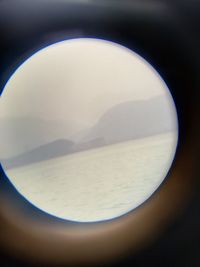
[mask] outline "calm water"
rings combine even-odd
[[[166,175],[171,164],[175,152],[177,133],[169,133],[117,144],[109,146],[73,154],[53,159],[6,171],[7,175],[18,191],[28,199],[32,204],[49,213],[58,217],[78,221],[96,221],[108,219],[121,215],[133,209],[146,200],[158,187],[162,182]]]

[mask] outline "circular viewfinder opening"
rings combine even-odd
[[[171,166],[175,154],[178,137],[178,126],[176,109],[171,95],[165,83],[152,66],[140,56],[125,47],[109,41],[89,38],[79,38],[56,43],[40,50],[29,58],[16,70],[7,83],[1,96],[0,113],[0,155],[1,163],[6,175],[20,194],[36,207],[50,214],[63,219],[80,222],[93,222],[113,219],[133,210],[147,200],[158,188],[165,178]]]

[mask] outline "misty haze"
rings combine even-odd
[[[9,157],[1,159],[3,166],[7,169],[24,165],[81,151],[108,145],[120,142],[124,142],[129,140],[151,136],[172,131],[176,131],[176,127],[174,123],[171,119],[171,113],[169,100],[162,96],[158,96],[149,100],[137,101],[131,101],[119,104],[109,109],[97,122],[93,127],[87,128],[73,135],[69,134],[67,122],[51,121],[46,121],[41,119],[25,118],[11,118],[8,120],[1,119],[0,130],[4,138],[1,139],[2,152],[8,151]],[[19,136],[17,141],[15,136]],[[9,136],[10,140],[6,140]],[[10,135],[13,135],[11,139]]]
[[[0,116],[0,157],[2,166],[6,174],[18,191],[28,199],[32,204],[49,213],[61,218],[83,222],[104,220],[119,216],[135,208],[144,202],[159,186],[165,178],[172,163],[177,143],[178,129],[175,105],[166,85],[152,67],[133,52],[123,47],[106,41],[91,39],[75,39],[50,46],[40,51],[30,58],[16,71],[8,82],[1,97]]]

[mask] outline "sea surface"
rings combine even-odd
[[[89,222],[105,220],[122,215],[132,210],[148,199],[164,180],[173,160],[176,148],[177,136],[177,132],[171,132],[141,139],[115,144],[108,146],[81,152],[48,160],[9,170],[6,173],[10,180],[19,192],[30,202],[42,210],[52,215],[65,219],[74,221]]]

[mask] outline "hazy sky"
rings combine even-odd
[[[16,71],[7,84],[1,98],[0,113],[2,118],[11,117],[39,117],[45,119],[66,120],[71,127],[71,131],[77,132],[86,127],[92,126],[109,108],[121,102],[152,98],[152,97],[163,94],[169,94],[164,83],[150,66],[138,56],[129,50],[113,43],[94,39],[76,39],[58,43],[41,50],[30,58]]]

